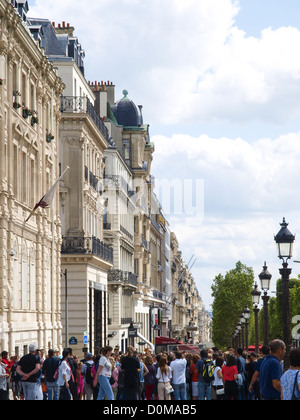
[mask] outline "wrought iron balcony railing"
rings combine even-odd
[[[62,244],[62,254],[90,254],[95,255],[101,258],[110,263],[113,263],[113,249],[108,246],[95,237],[63,237]]]
[[[93,106],[88,97],[76,96],[61,96],[61,100],[60,111],[63,113],[85,113],[91,116],[91,117],[97,126],[100,131],[104,136],[107,141],[110,142],[109,132],[107,128]]]

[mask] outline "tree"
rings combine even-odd
[[[251,309],[251,291],[253,287],[254,277],[253,269],[243,264],[240,261],[236,263],[235,268],[227,272],[224,277],[222,274],[217,275],[213,281],[212,290],[212,296],[214,299],[212,306],[213,317],[212,324],[212,335],[215,346],[222,348],[226,348],[232,344],[232,334],[239,320],[240,314],[247,305]]]

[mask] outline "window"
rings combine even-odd
[[[127,164],[130,159],[130,143],[129,139],[123,139],[123,156],[126,162],[127,162]]]

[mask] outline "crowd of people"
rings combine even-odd
[[[300,399],[300,348],[293,349],[290,354],[290,368],[283,373],[283,360],[285,353],[285,344],[280,340],[273,340],[269,346],[263,346],[258,355],[254,352],[247,354],[241,349],[230,349],[224,353],[216,349],[201,350],[200,354],[192,354],[177,352],[154,354],[147,347],[143,353],[137,353],[133,347],[129,346],[126,353],[122,354],[119,349],[108,346],[101,349],[101,354],[96,356],[90,353],[85,353],[82,359],[73,355],[71,348],[64,349],[61,355],[58,349],[49,351],[47,356],[32,343],[29,347],[29,353],[20,359],[16,356],[10,358],[6,351],[1,352],[0,373],[0,400],[9,400],[11,396],[15,400],[120,400],[166,400],[287,400]]]

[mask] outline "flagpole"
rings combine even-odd
[[[62,179],[66,172],[70,169],[68,165],[65,170],[62,174],[57,180],[54,184],[52,188],[58,184],[58,182]],[[32,216],[38,207],[38,203],[31,211],[28,217],[25,221],[24,224],[26,224]]]

